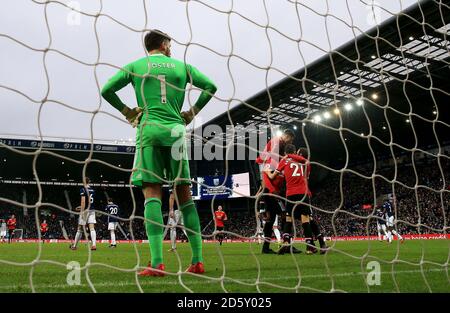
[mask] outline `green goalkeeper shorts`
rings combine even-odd
[[[187,157],[186,147],[184,146],[180,147],[179,151],[172,151],[172,146],[149,146],[141,148],[136,148],[134,163],[134,171],[132,175],[132,184],[136,186],[142,187],[144,183],[153,183],[162,184],[167,183],[177,185],[186,184],[190,184],[190,176],[189,163]]]

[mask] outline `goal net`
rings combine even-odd
[[[79,1],[3,0],[0,15],[0,216],[5,222],[15,214],[23,242],[0,246],[0,291],[69,292],[439,292],[448,291],[450,246],[448,232],[450,189],[449,83],[450,67],[450,1],[377,0],[327,1],[288,0],[214,1],[205,0],[137,1]],[[154,28],[171,35],[172,57],[197,67],[219,87],[208,104],[187,127],[186,139],[192,182],[191,192],[199,215],[206,273],[200,275],[184,272],[192,258],[184,221],[169,211],[171,180],[164,179],[162,202],[163,213],[165,278],[137,276],[151,258],[144,218],[144,197],[140,188],[132,186],[136,133],[121,115],[102,98],[101,91],[108,79],[130,62],[149,55],[144,48],[144,35]],[[87,175],[96,194],[95,208],[97,251],[89,250],[93,234],[88,226],[79,227],[80,190]],[[202,90],[187,84],[183,111],[192,109]],[[117,93],[130,108],[136,107],[136,96],[130,84]],[[292,189],[289,179],[296,176],[308,177],[308,188]],[[111,225],[111,211],[105,211],[110,197],[119,206],[119,218]],[[83,236],[77,251],[67,249],[79,229]],[[158,77],[148,76],[161,82],[161,94],[174,87]],[[264,224],[273,222],[272,217],[278,220],[264,240]],[[112,228],[116,230],[117,248],[110,248]],[[216,218],[219,205],[228,218]],[[279,179],[281,187],[273,190],[268,185]],[[294,149],[287,155],[290,132]],[[281,170],[282,162],[295,171]],[[263,183],[262,177],[275,175]],[[285,225],[292,220],[292,231]],[[20,16],[10,12],[28,12]]]

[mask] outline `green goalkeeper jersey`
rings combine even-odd
[[[133,85],[138,105],[143,111],[143,116],[137,129],[136,142],[136,147],[155,146],[170,146],[185,135],[184,121],[180,113],[184,102],[186,85],[189,83],[203,90],[195,105],[199,109],[203,108],[215,92],[216,88],[212,81],[194,67],[181,61],[166,56],[162,54],[153,54],[127,65],[109,80],[102,89],[102,95],[112,106],[121,111],[125,105],[115,93],[130,83]]]

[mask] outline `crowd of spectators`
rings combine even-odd
[[[376,234],[376,219],[371,217],[377,196],[394,192],[396,199],[395,203],[398,230],[403,234],[426,233],[438,233],[447,230],[450,214],[449,210],[450,194],[449,188],[450,182],[450,163],[447,158],[442,158],[439,165],[432,159],[425,159],[415,162],[413,167],[411,163],[397,164],[396,168],[390,167],[377,169],[374,176],[370,166],[360,166],[354,170],[366,176],[362,177],[349,171],[331,171],[314,192],[311,201],[313,208],[313,217],[318,220],[326,236],[343,236]],[[34,185],[10,185],[4,184],[0,191],[0,196],[18,203],[0,202],[0,218],[7,219],[13,212],[17,218],[17,228],[23,229],[23,238],[38,238],[37,226],[45,219],[49,226],[48,238],[73,238],[77,228],[78,215],[72,210],[80,204],[79,187],[59,186],[41,186],[40,190]],[[118,239],[146,239],[143,218],[143,198],[139,190],[126,188],[96,188],[97,232],[97,239],[108,239],[107,217],[103,212],[107,196],[111,196],[121,209],[121,226],[117,234]],[[226,212],[229,217],[224,230],[237,235],[229,234],[225,237],[236,239],[254,236],[256,232],[256,220],[254,207],[251,200],[247,202],[250,207],[241,209],[229,208]],[[214,230],[212,210],[200,211],[201,227],[206,238],[211,238]],[[167,223],[168,209],[167,204],[163,206],[164,223]],[[179,231],[179,238],[183,239],[184,235]]]
[[[430,159],[426,159],[413,163],[397,164],[396,171],[391,166],[377,170],[376,175],[369,179],[350,173],[344,173],[340,184],[341,172],[330,175],[320,189],[312,198],[312,205],[317,208],[314,213],[327,234],[332,235],[359,235],[376,234],[376,220],[370,218],[378,196],[386,194],[395,194],[394,206],[396,210],[397,227],[400,233],[414,234],[419,233],[436,233],[448,231],[446,222],[450,217],[449,205],[450,199],[450,163],[447,158],[442,158],[440,167]],[[362,166],[359,172],[364,173],[371,172]],[[342,184],[342,191],[339,190]]]

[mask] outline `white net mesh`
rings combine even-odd
[[[246,168],[232,160],[215,160],[209,170],[226,176],[239,173],[240,169],[250,172],[252,185],[257,183],[252,154],[263,149],[248,140],[264,127],[289,127],[296,132],[296,145],[307,146],[313,168],[311,178],[314,193],[310,205],[323,233],[328,237],[329,252],[319,259],[307,260],[308,256],[284,256],[281,261],[262,255],[255,239],[259,196],[247,196],[248,213],[232,215],[224,233],[227,238],[242,242],[239,248],[205,245],[207,273],[201,276],[184,273],[188,253],[181,251],[168,258],[172,264],[167,280],[144,280],[136,277],[136,271],[146,266],[148,254],[143,223],[141,194],[125,182],[92,185],[106,195],[126,199],[129,212],[120,219],[117,235],[132,241],[129,249],[100,259],[88,249],[74,259],[69,250],[52,255],[41,241],[34,243],[29,254],[19,259],[17,250],[0,259],[6,273],[13,268],[27,269],[0,287],[5,290],[58,291],[113,291],[125,289],[135,291],[310,291],[443,291],[448,287],[449,244],[444,240],[433,244],[419,240],[409,248],[396,244],[387,248],[373,240],[377,235],[375,211],[379,196],[393,194],[394,229],[407,238],[448,238],[449,164],[448,110],[445,106],[450,96],[446,77],[449,73],[449,1],[348,1],[339,3],[328,1],[149,1],[66,1],[13,1],[2,2],[0,30],[1,63],[0,94],[3,103],[0,147],[4,155],[1,200],[2,206],[23,209],[23,224],[40,239],[42,218],[47,217],[60,232],[55,238],[73,237],[74,229],[69,222],[52,221],[52,212],[60,211],[75,220],[79,185],[89,168],[131,174],[132,165],[119,164],[120,158],[111,157],[111,161],[97,158],[96,147],[103,143],[126,146],[126,153],[133,152],[133,136],[128,125],[101,98],[99,90],[110,75],[132,60],[143,56],[142,38],[149,29],[160,28],[171,35],[175,57],[197,66],[219,84],[219,91],[201,115],[220,127],[207,134],[194,132],[194,143],[212,142],[216,149],[244,146]],[[71,163],[78,172],[67,172],[67,185],[39,181],[40,172],[54,171],[39,165],[44,156],[57,164]],[[11,155],[26,160],[37,183],[31,187],[15,184],[24,180],[11,174]],[[217,236],[217,225],[211,221],[218,202],[213,197],[207,213],[201,213],[203,239],[210,240]],[[81,289],[65,280],[68,270],[76,270],[80,264],[84,275]],[[38,142],[68,137],[63,147],[69,153],[61,153]],[[185,108],[190,107],[199,95],[199,89],[188,88]],[[30,150],[23,149],[16,143],[26,134],[34,135]],[[119,94],[130,103],[136,103],[129,87]],[[378,273],[387,282],[380,285],[369,278]],[[42,277],[48,272],[65,278],[57,281]],[[195,180],[195,186],[214,187],[223,183],[206,184]],[[301,225],[294,226],[294,237],[302,237]],[[105,278],[109,273],[124,274],[116,280]],[[364,240],[356,246],[339,240]],[[241,137],[239,126],[251,131]],[[90,152],[80,158],[75,149]],[[73,147],[87,138],[86,147]],[[225,133],[226,125],[233,125],[232,133]],[[192,125],[196,129],[202,122],[197,118]],[[120,263],[121,253],[129,261]],[[17,11],[25,12],[18,21]],[[7,218],[5,209],[0,218]],[[412,3],[416,7],[405,10]],[[106,214],[98,212],[99,219]]]

